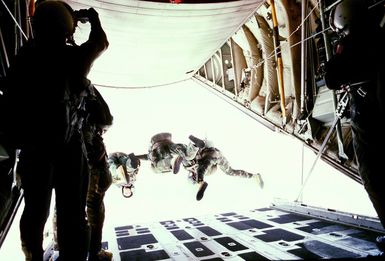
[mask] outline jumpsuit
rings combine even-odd
[[[94,19],[90,19],[91,31],[88,40],[79,46],[75,45],[51,45],[32,39],[19,50],[7,73],[7,88],[4,92],[8,105],[13,107],[8,116],[7,131],[16,148],[21,150],[17,171],[20,175],[24,198],[25,206],[20,222],[20,232],[22,247],[27,260],[43,260],[42,244],[44,227],[49,214],[52,192],[55,188],[58,232],[58,240],[61,260],[86,260],[86,227],[85,210],[88,181],[88,172],[85,145],[77,114],[76,109],[82,102],[82,93],[85,89],[84,79],[88,73],[94,60],[107,48],[108,42],[97,15]]]

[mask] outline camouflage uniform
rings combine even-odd
[[[105,216],[105,208],[103,200],[105,195],[105,193],[110,186],[112,182],[111,174],[110,174],[107,162],[107,156],[100,130],[96,131],[90,143],[87,142],[88,148],[88,152],[90,171],[89,189],[87,195],[87,215],[90,232],[89,260],[102,260],[97,257],[102,250],[102,233]]]
[[[172,163],[174,155],[179,155],[179,150],[185,150],[186,146],[182,144],[176,144],[172,142],[170,133],[160,133],[153,136],[147,154],[139,155],[135,155],[132,153],[128,154],[121,152],[115,152],[110,154],[108,158],[109,167],[112,174],[113,183],[117,186],[121,187],[123,196],[128,198],[133,195],[134,184],[140,167],[140,160],[149,160],[152,168],[156,173],[164,173],[172,171]],[[132,192],[128,196],[126,192]]]
[[[207,184],[204,180],[204,176],[212,174],[215,172],[218,166],[227,175],[245,178],[256,178],[260,187],[263,188],[263,181],[260,174],[254,174],[241,170],[236,170],[231,167],[228,161],[219,150],[212,145],[211,142],[201,140],[191,135],[189,138],[193,141],[185,149],[185,154],[180,153],[174,164],[174,173],[177,173],[179,169],[179,165],[182,164],[189,173],[189,178],[193,184],[201,184],[201,187],[197,195],[197,200],[199,200],[203,197],[203,193],[207,186]]]
[[[160,133],[155,135],[151,138],[151,142],[148,154],[148,158],[151,162],[151,166],[156,173],[160,173],[169,172],[173,169],[172,163],[173,157],[178,155],[186,151],[186,145],[182,144],[177,144],[171,141],[171,133]]]
[[[132,153],[128,154],[121,152],[113,152],[108,157],[108,162],[110,171],[112,175],[112,180],[114,184],[122,189],[122,194],[124,197],[131,197],[133,194],[134,185],[140,166],[140,159]],[[126,196],[125,190],[129,190],[131,193],[130,195]]]
[[[238,170],[231,168],[229,162],[217,148],[211,147],[206,147],[199,150],[197,154],[195,159],[188,161],[182,161],[182,163],[187,170],[192,174],[191,178],[196,182],[200,183],[204,180],[204,176],[212,174],[216,171],[218,165],[222,171],[226,174],[232,176],[236,176],[246,178],[253,178],[256,174],[249,173],[243,170]]]
[[[88,224],[88,237],[87,244],[89,244],[89,255],[88,260],[111,260],[112,254],[102,250],[102,233],[105,216],[105,208],[103,200],[106,192],[112,182],[111,174],[108,166],[106,149],[103,140],[102,136],[108,126],[111,126],[113,117],[110,113],[108,106],[101,95],[88,79],[87,81],[88,85],[85,105],[80,109],[80,114],[84,116],[82,127],[82,132],[84,139],[87,158],[89,178],[89,182],[86,201],[86,208]],[[54,250],[59,250],[57,244],[56,211],[53,220],[54,242]],[[103,257],[107,254],[107,258]]]

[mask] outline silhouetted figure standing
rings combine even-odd
[[[113,117],[110,112],[108,105],[96,88],[90,83],[89,88],[89,92],[86,99],[85,106],[85,113],[86,117],[84,120],[83,131],[87,153],[90,176],[89,186],[87,196],[87,216],[90,233],[90,236],[88,261],[106,261],[112,260],[112,253],[102,249],[102,234],[105,217],[104,195],[112,183],[112,179],[108,163],[108,157],[103,139],[103,135],[113,123]]]
[[[380,20],[384,14],[383,7],[380,17],[370,11],[363,0],[344,0],[331,11],[330,20],[331,26],[339,35],[340,39],[334,55],[326,65],[326,72],[325,79],[328,87],[332,89],[343,89],[349,86],[351,123],[353,138],[353,144],[357,161],[359,174],[382,224],[385,228],[385,204],[384,181],[385,173],[383,165],[385,160],[385,154],[382,150],[385,146],[385,139],[383,127],[385,120],[384,102],[385,98],[384,90],[385,84],[385,75],[384,32],[380,25]],[[378,237],[379,243],[385,246],[385,237]]]
[[[89,174],[89,185],[87,195],[87,216],[89,245],[88,252],[88,261],[108,261],[112,260],[112,253],[102,249],[102,235],[105,217],[105,209],[104,200],[105,194],[112,182],[111,174],[109,170],[108,157],[103,139],[103,135],[113,123],[113,117],[110,112],[108,105],[99,92],[89,80],[85,80],[88,84],[87,93],[84,105],[80,110],[83,116],[82,131],[84,137],[87,154],[87,159]],[[57,214],[55,209],[53,220],[54,246],[54,252],[52,260],[56,260],[59,251],[59,247],[57,243]]]
[[[58,240],[61,261],[77,261],[86,259],[85,218],[85,209],[88,184],[88,172],[85,147],[81,129],[82,120],[77,111],[83,102],[84,93],[87,86],[86,77],[94,61],[108,46],[108,42],[99,20],[97,12],[93,9],[74,11],[66,2],[56,1],[43,1],[37,5],[33,19],[34,38],[22,47],[8,70],[4,95],[9,111],[6,130],[15,147],[21,150],[18,168],[24,193],[25,206],[20,222],[20,232],[22,247],[27,260],[43,260],[42,240],[44,226],[49,214],[52,189],[55,188],[57,214]],[[72,38],[77,20],[73,18],[81,16],[90,22],[91,30],[88,41],[79,46],[73,44]]]

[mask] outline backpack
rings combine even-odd
[[[87,122],[86,124],[101,126],[111,126],[113,123],[113,117],[111,113],[108,105],[98,90],[94,86],[91,82],[88,88],[87,88],[89,93],[84,105],[85,105],[84,109],[87,115],[86,118]]]

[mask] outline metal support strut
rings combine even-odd
[[[308,180],[314,169],[316,164],[322,155],[325,148],[334,130],[342,117],[343,114],[349,101],[348,91],[344,91],[344,93],[337,105],[336,113],[335,114],[336,116],[324,140],[312,165],[306,178],[303,183],[298,196],[297,197],[296,202],[297,200],[298,202],[302,195],[303,191],[304,188],[307,183]]]
[[[335,118],[322,144],[319,150],[316,158],[313,163],[311,168],[301,188],[296,200],[294,200],[298,202],[301,197],[302,197],[303,191],[304,188],[307,183],[308,180],[313,171],[315,166],[319,159],[322,155],[325,148],[335,128],[337,129],[338,124],[344,113],[347,106],[349,102],[349,98],[348,93],[352,91],[354,91],[359,93],[363,92],[360,86],[367,83],[367,81],[362,81],[364,82],[359,82],[343,86],[342,87],[340,92],[339,90],[339,93],[343,94],[337,105],[335,112],[336,117]],[[366,95],[366,93],[363,94]]]
[[[273,29],[274,49],[277,66],[278,83],[280,98],[280,102],[281,112],[284,124],[286,123],[286,118],[285,97],[284,85],[283,72],[283,66],[281,50],[279,37],[278,24],[276,9],[274,0],[270,0],[271,9],[272,13]]]
[[[325,47],[326,60],[329,61],[332,55],[332,52],[330,44],[330,40],[328,35],[325,29],[326,29],[326,24],[324,11],[325,11],[324,1],[320,1],[319,4],[320,16],[323,34],[324,45]],[[338,148],[339,154],[339,158],[342,160],[347,160],[348,158],[344,150],[342,130],[338,120],[337,121],[336,129]],[[336,109],[337,105],[337,100],[336,95],[333,91],[333,104]],[[338,115],[334,115],[335,121]]]

